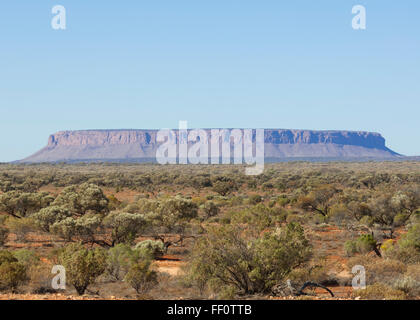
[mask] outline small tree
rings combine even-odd
[[[10,191],[0,195],[0,210],[5,212],[11,216],[16,218],[20,218],[28,216],[31,214],[36,212],[46,207],[55,199],[46,192],[38,193],[24,193],[19,191],[15,191]]]
[[[67,280],[74,286],[78,294],[82,295],[90,284],[94,283],[97,277],[101,275],[105,271],[106,265],[106,255],[103,249],[95,248],[97,249],[87,249],[80,243],[75,243],[65,246],[59,254],[58,259],[59,263],[65,267]]]
[[[31,216],[41,229],[46,232],[50,232],[50,228],[54,223],[62,221],[66,218],[71,216],[71,212],[65,207],[61,206],[51,206],[42,209],[38,212]]]
[[[104,226],[110,228],[112,231],[112,245],[123,243],[131,244],[145,226],[146,222],[144,215],[140,214],[123,213],[119,212],[113,212],[108,215],[104,220]]]
[[[147,292],[157,285],[158,282],[157,277],[157,272],[151,269],[151,262],[146,260],[144,261],[140,261],[132,265],[130,269],[125,278],[125,279],[135,290],[138,294]]]
[[[203,210],[206,215],[207,219],[208,218],[218,215],[220,211],[220,208],[212,201],[207,201],[203,206]]]
[[[96,185],[87,183],[84,183],[77,188],[76,186],[66,187],[58,196],[51,205],[58,206],[64,206],[74,214],[77,215],[83,215],[87,213],[98,214],[105,214],[109,212],[108,204],[109,202],[108,198],[104,195],[103,191]]]
[[[9,217],[6,222],[6,224],[10,232],[15,234],[17,238],[18,241],[22,242],[26,242],[27,240],[27,235],[31,232],[37,229],[37,227],[35,221],[31,218],[19,218]]]
[[[8,237],[9,231],[8,229],[2,226],[0,226],[0,247],[4,246],[6,242]]]
[[[126,244],[121,243],[112,248],[108,249],[106,271],[111,277],[113,279],[118,281],[123,279],[129,270],[130,266],[136,261],[137,256],[135,251],[133,250]]]
[[[248,236],[238,225],[217,227],[210,228],[208,234],[197,241],[191,253],[188,276],[190,280],[201,288],[207,285],[221,289],[228,287],[234,287],[237,291],[245,294],[264,293],[269,292],[274,284],[284,279],[287,274],[307,261],[311,253],[311,249],[308,241],[305,237],[302,227],[295,223],[291,223],[284,228],[276,232],[267,232],[261,237]]]
[[[24,265],[18,262],[18,261],[13,255],[13,254],[5,250],[0,250],[0,289],[4,290],[6,289],[15,292],[18,286],[26,282],[28,278],[26,273],[26,269]]]
[[[213,191],[221,195],[221,196],[225,196],[230,193],[237,190],[237,187],[234,181],[229,180],[225,181],[224,181],[219,180],[214,183],[213,184]]]

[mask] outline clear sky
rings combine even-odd
[[[11,0],[0,2],[0,161],[18,160],[29,155],[46,145],[49,134],[62,130],[136,128],[176,128],[179,120],[187,120],[190,127],[203,128],[210,127],[324,129],[378,131],[386,138],[388,147],[407,155],[420,155],[420,0],[368,0],[161,0],[157,1],[37,0]],[[352,7],[358,4],[365,5],[367,12],[367,30],[352,30]],[[55,30],[51,28],[52,7],[59,4],[67,9],[67,30]]]

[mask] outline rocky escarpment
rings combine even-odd
[[[154,161],[159,144],[156,140],[158,130],[86,130],[82,131],[61,131],[50,136],[47,146],[28,158],[22,160],[22,162],[47,162],[70,161],[89,161],[98,160],[111,161],[115,160],[130,161]],[[386,147],[384,138],[379,133],[346,131],[322,131],[300,130],[266,129],[264,134],[265,148],[265,157],[274,161],[288,159],[322,158],[337,159],[359,159],[366,158],[379,159],[394,158],[400,156]]]

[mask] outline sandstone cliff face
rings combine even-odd
[[[153,161],[155,157],[157,148],[159,145],[156,141],[157,130],[86,130],[82,131],[61,131],[50,136],[46,147],[35,154],[21,161],[24,162],[41,162],[107,160],[136,160]],[[386,147],[385,140],[380,134],[368,132],[333,131],[288,130],[282,129],[265,129],[265,157],[270,159],[307,158],[375,158],[382,159],[400,156]]]

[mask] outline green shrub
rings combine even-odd
[[[0,247],[4,246],[8,238],[9,232],[9,231],[6,227],[0,226]]]
[[[13,254],[5,250],[0,250],[0,290],[10,290],[13,292],[15,292],[19,285],[23,284],[28,280],[25,266],[19,262]]]
[[[35,221],[31,218],[19,218],[21,219],[10,217],[11,218],[7,219],[6,224],[10,232],[15,234],[17,238],[17,241],[22,242],[26,242],[27,240],[27,235],[31,232],[32,232],[38,229],[37,228]]]
[[[345,251],[347,256],[352,256],[358,252],[357,243],[356,241],[352,240],[347,240],[344,245]]]
[[[406,263],[420,263],[420,224],[415,224],[410,228],[406,234],[402,236],[395,246],[392,252],[393,257]]]
[[[151,289],[158,284],[157,272],[151,269],[151,262],[146,260],[144,261],[140,261],[132,265],[130,269],[125,278],[125,281],[131,285],[135,290],[138,294],[147,292]]]
[[[295,268],[307,261],[311,253],[311,249],[301,226],[294,222],[275,232],[266,233],[261,237],[247,236],[238,225],[233,225],[210,228],[208,234],[197,241],[190,256],[190,263],[187,277],[200,288],[208,286],[214,289],[221,290],[228,286],[234,286],[237,292],[248,293],[268,292],[274,284],[281,280]]]
[[[138,235],[144,228],[146,224],[146,221],[143,214],[136,214],[116,212],[113,212],[104,218],[104,225],[112,230],[112,240],[113,244],[126,243],[131,244]]]
[[[214,216],[218,215],[220,211],[220,208],[212,201],[207,201],[203,206],[203,210],[206,215],[206,217],[207,219]]]
[[[106,264],[106,271],[108,275],[110,275],[113,280],[122,280],[127,273],[131,265],[137,260],[137,256],[135,252],[128,245],[124,244],[117,244],[117,245],[109,249],[107,253]]]
[[[251,195],[248,200],[250,205],[255,205],[262,202],[262,200],[263,200],[261,196],[257,194],[253,195]]]
[[[144,259],[154,259],[164,254],[165,249],[163,244],[162,241],[146,240],[136,244],[135,249],[140,257]]]
[[[25,249],[20,249],[15,251],[14,250],[13,254],[18,261],[20,263],[26,267],[26,268],[30,268],[30,267],[40,263],[40,257],[33,251]]]
[[[373,300],[405,300],[407,297],[403,291],[391,288],[392,287],[379,283],[367,286],[366,289],[361,289],[354,292],[353,295],[361,297],[362,299]]]
[[[81,243],[74,243],[66,246],[59,252],[58,259],[59,263],[65,267],[67,281],[74,286],[78,294],[82,295],[90,284],[92,284],[96,279],[99,276],[105,271],[106,265],[106,255],[103,249],[95,248],[97,249],[86,249]]]
[[[364,216],[359,220],[361,221],[359,221],[361,225],[365,225],[365,226],[369,227],[373,226],[374,222],[373,218],[369,216]]]
[[[31,216],[39,227],[46,232],[50,232],[50,229],[53,224],[61,221],[68,217],[72,216],[70,212],[66,207],[60,206],[51,206],[42,209],[36,213]]]

